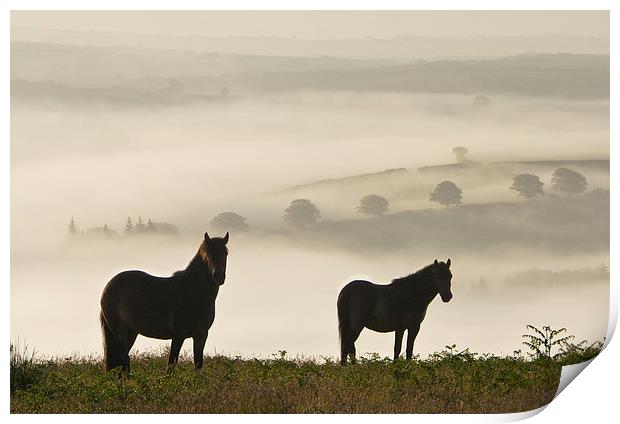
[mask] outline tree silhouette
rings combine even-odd
[[[452,149],[453,154],[456,156],[457,163],[463,163],[468,161],[467,157],[466,157],[468,153],[468,149],[465,147],[461,146],[457,146]]]
[[[156,227],[151,218],[149,218],[147,224],[146,230],[149,231],[153,232],[156,231]]]
[[[214,217],[210,222],[210,226],[215,230],[222,233],[228,231],[246,232],[250,229],[246,222],[246,218],[236,213],[232,212],[223,212]]]
[[[125,232],[129,232],[128,233],[133,231],[133,224],[130,216],[129,218],[128,216],[127,221],[125,227]]]
[[[557,168],[552,175],[551,183],[554,190],[563,192],[569,194],[578,194],[586,190],[587,180],[582,174],[567,168]]]
[[[370,216],[378,216],[382,215],[387,211],[389,206],[389,202],[384,198],[380,196],[374,194],[370,194],[360,199],[360,204],[357,208],[357,212]]]
[[[316,206],[308,199],[294,199],[284,212],[284,221],[290,226],[297,229],[303,229],[315,225],[320,217],[320,212]]]
[[[146,227],[143,221],[141,216],[139,216],[138,220],[134,226],[134,231],[139,233],[145,231]]]
[[[491,100],[486,96],[480,95],[478,95],[474,97],[472,104],[476,106],[487,106],[491,104]]]
[[[69,233],[69,234],[74,235],[78,233],[78,231],[76,223],[73,216],[71,219],[68,227]]]
[[[455,185],[452,181],[443,181],[436,186],[434,190],[429,196],[429,200],[436,202],[447,207],[454,204],[454,205],[461,204],[462,194],[462,190]]]
[[[530,199],[540,195],[544,195],[543,189],[544,183],[540,181],[539,177],[535,175],[531,174],[521,174],[513,177],[513,182],[510,189],[517,191],[520,196],[526,199]]]

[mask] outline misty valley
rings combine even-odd
[[[128,268],[166,277],[186,266],[206,230],[215,237],[230,232],[227,278],[217,300],[217,314],[204,352],[246,357],[267,357],[282,349],[292,356],[337,357],[338,349],[336,299],[341,288],[355,278],[384,284],[439,260],[451,259],[453,300],[448,304],[432,302],[413,350],[423,356],[453,344],[479,352],[509,354],[520,348],[525,325],[565,327],[580,340],[602,340],[607,331],[609,296],[609,56],[574,54],[519,55],[499,58],[434,60],[264,56],[126,47],[79,46],[31,39],[25,29],[11,45],[11,338],[24,340],[43,355],[102,354],[98,317],[100,292],[113,275]],[[391,355],[393,336],[364,330],[357,342],[357,351]],[[161,349],[170,343],[138,337],[136,350]]]

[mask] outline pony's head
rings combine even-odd
[[[451,260],[449,259],[445,262],[439,262],[436,258],[432,267],[433,280],[443,302],[449,302],[453,296],[451,290],[451,284],[452,274],[450,270]]]
[[[227,232],[224,237],[217,237],[211,238],[206,231],[199,251],[203,261],[207,264],[210,273],[214,282],[219,285],[224,284],[226,273],[226,267],[228,251],[226,245],[229,239],[229,233]]]

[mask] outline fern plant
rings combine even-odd
[[[530,357],[534,357],[538,359],[555,359],[560,354],[552,355],[553,348],[562,346],[575,337],[572,335],[567,335],[562,337],[561,335],[567,331],[566,328],[553,329],[549,326],[543,326],[541,330],[532,325],[526,325],[526,329],[531,330],[531,334],[523,334],[522,337],[526,339],[523,343],[526,346],[532,351],[527,353]]]
[[[556,356],[559,361],[564,365],[574,364],[590,360],[597,356],[603,348],[605,338],[603,341],[599,341],[589,344],[588,341],[584,340],[578,343],[565,343],[560,351]]]

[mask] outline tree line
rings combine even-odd
[[[309,228],[317,224],[321,217],[320,209],[309,199],[294,199],[284,211],[283,219],[288,226],[299,230]],[[582,174],[567,168],[558,168],[554,171],[551,181],[551,187],[555,191],[569,195],[579,194],[585,191],[587,184],[587,180]],[[519,196],[525,199],[531,199],[545,194],[543,189],[544,185],[539,176],[532,174],[526,173],[514,176],[510,189],[516,191]],[[436,185],[434,189],[429,195],[429,200],[446,207],[462,204],[463,192],[453,181],[443,181]],[[211,221],[211,227],[221,232],[232,230],[242,232],[250,230],[246,218],[234,212],[224,212],[214,217]],[[359,204],[356,209],[358,213],[368,216],[382,216],[389,210],[389,200],[377,194],[370,194],[361,198]],[[466,151],[458,149],[458,154],[463,161]]]
[[[156,222],[149,218],[146,223],[140,215],[135,223],[134,223],[131,217],[128,217],[122,234],[126,236],[141,234],[175,234],[179,232],[175,225],[163,222]],[[99,236],[109,238],[118,236],[117,231],[112,229],[106,224],[101,227],[95,227],[82,230],[78,228],[76,221],[73,216],[71,217],[68,228],[69,235],[76,236],[80,235],[89,236]]]
[[[294,229],[302,230],[316,225],[321,218],[321,213],[317,206],[309,199],[294,199],[283,212],[283,219],[288,226]],[[580,173],[567,168],[557,168],[551,178],[551,187],[554,191],[568,195],[576,195],[584,192],[587,185],[587,179]],[[513,177],[512,183],[509,189],[516,191],[517,195],[527,200],[545,195],[544,185],[539,176],[529,173],[523,173]],[[445,207],[462,204],[463,192],[453,181],[446,180],[438,183],[429,195],[429,200]],[[174,225],[165,223],[155,223],[151,218],[145,223],[140,215],[135,223],[128,216],[124,229],[124,235],[161,233],[170,234],[177,233],[177,229]],[[244,232],[250,231],[246,218],[234,212],[229,211],[218,214],[210,222],[210,226],[215,230],[221,232],[229,231]],[[389,200],[377,194],[368,194],[360,199],[359,204],[356,208],[357,212],[370,217],[383,216],[389,209]],[[470,162],[467,157],[468,149],[462,146],[456,146],[452,151],[458,163],[465,164]],[[116,235],[116,231],[110,229],[107,224],[102,227],[87,229],[86,234],[95,234],[110,237]],[[75,221],[72,216],[69,226],[69,234],[85,234],[78,229]]]

